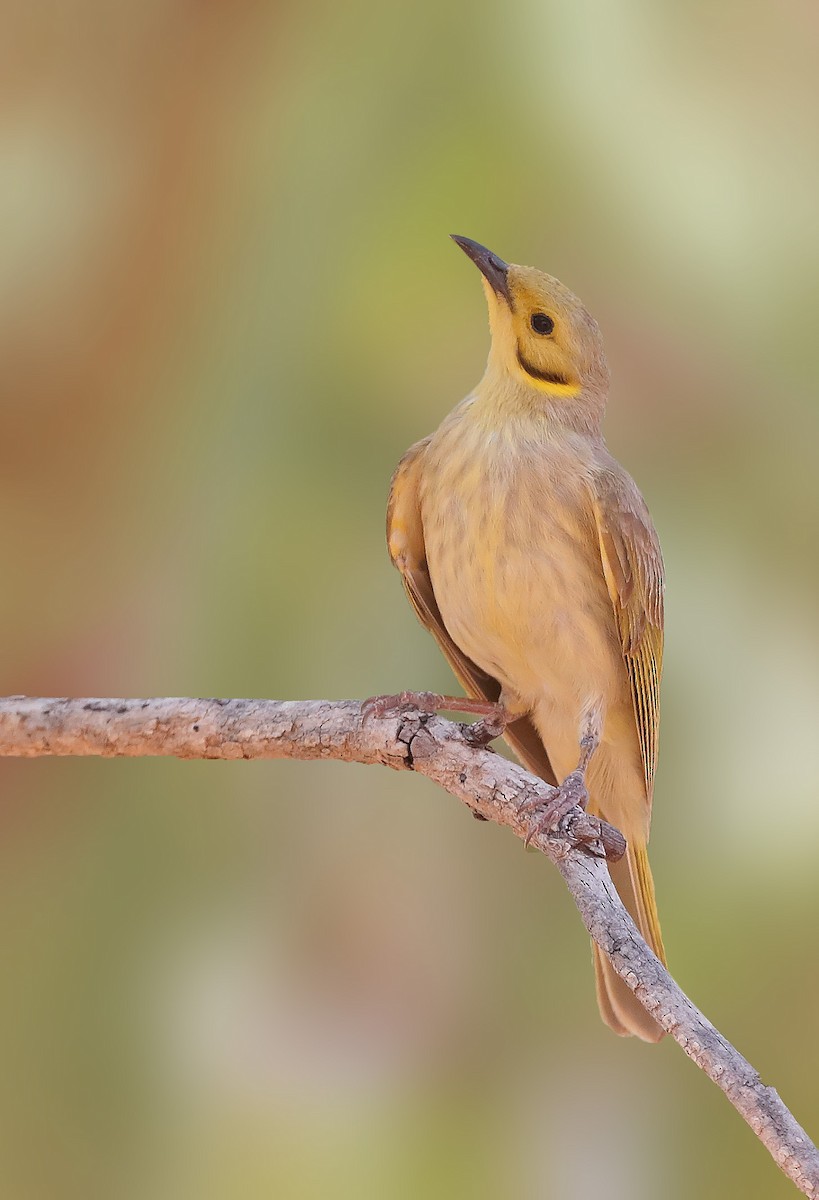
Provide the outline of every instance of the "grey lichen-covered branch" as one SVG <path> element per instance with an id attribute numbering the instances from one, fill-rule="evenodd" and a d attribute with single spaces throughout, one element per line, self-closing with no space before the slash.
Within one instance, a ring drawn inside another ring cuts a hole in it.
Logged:
<path id="1" fill-rule="evenodd" d="M 363 716 L 359 702 L 235 700 L 161 698 L 142 700 L 0 697 L 0 756 L 173 756 L 186 759 L 333 759 L 420 772 L 465 803 L 478 816 L 510 828 L 522 840 L 531 833 L 531 817 L 521 813 L 521 806 L 536 798 L 548 801 L 554 789 L 491 750 L 472 747 L 464 738 L 462 726 L 434 715 L 408 711 L 399 715 Z M 618 833 L 577 808 L 553 834 L 536 833 L 530 842 L 550 858 L 563 876 L 587 930 L 646 1009 L 723 1092 L 767 1148 L 780 1168 L 805 1195 L 819 1200 L 819 1152 L 772 1088 L 764 1085 L 752 1067 L 694 1006 L 642 939 L 612 885 L 604 858 L 622 854 L 622 840 Z"/>

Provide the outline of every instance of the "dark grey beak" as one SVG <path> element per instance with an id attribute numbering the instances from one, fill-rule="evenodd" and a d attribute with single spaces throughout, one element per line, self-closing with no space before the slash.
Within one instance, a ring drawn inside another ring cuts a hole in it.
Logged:
<path id="1" fill-rule="evenodd" d="M 463 251 L 475 264 L 487 280 L 497 295 L 501 296 L 511 307 L 512 303 L 507 278 L 509 269 L 508 264 L 484 246 L 471 239 L 456 235 L 450 235 Z"/>

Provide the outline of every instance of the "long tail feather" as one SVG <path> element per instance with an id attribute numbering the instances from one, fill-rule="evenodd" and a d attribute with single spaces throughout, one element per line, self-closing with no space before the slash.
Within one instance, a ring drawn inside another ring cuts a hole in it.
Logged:
<path id="1" fill-rule="evenodd" d="M 629 840 L 626 857 L 620 862 L 608 864 L 617 891 L 645 939 L 663 963 L 666 961 L 646 845 L 633 835 Z M 593 945 L 596 991 L 601 1016 L 605 1024 L 620 1036 L 636 1036 L 647 1042 L 658 1042 L 665 1033 L 639 1003 L 632 992 L 616 973 L 607 958 Z M 539 734 L 529 718 L 524 718 L 508 726 L 505 737 L 525 767 L 553 784 L 557 781 Z M 593 802 L 588 810 L 596 811 Z"/>
<path id="2" fill-rule="evenodd" d="M 609 863 L 609 870 L 618 893 L 642 935 L 660 960 L 665 964 L 665 955 L 657 911 L 652 877 L 648 861 L 646 846 L 632 839 L 629 843 L 626 857 L 620 863 Z M 648 1014 L 599 949 L 593 945 L 597 997 L 602 1019 L 619 1036 L 634 1035 L 648 1042 L 658 1042 L 664 1035 L 664 1031 Z"/>

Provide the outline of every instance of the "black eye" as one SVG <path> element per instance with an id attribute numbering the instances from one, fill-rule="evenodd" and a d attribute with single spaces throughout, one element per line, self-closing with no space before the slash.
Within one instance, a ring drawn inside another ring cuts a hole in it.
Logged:
<path id="1" fill-rule="evenodd" d="M 536 312 L 531 315 L 530 322 L 532 329 L 539 334 L 544 335 L 551 334 L 554 328 L 554 322 L 552 318 L 546 314 L 541 312 Z"/>

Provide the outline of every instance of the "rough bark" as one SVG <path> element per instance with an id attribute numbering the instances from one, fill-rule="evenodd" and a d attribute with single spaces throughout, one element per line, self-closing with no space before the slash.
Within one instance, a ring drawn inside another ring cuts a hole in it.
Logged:
<path id="1" fill-rule="evenodd" d="M 465 741 L 459 724 L 417 712 L 363 718 L 359 702 L 190 699 L 62 699 L 11 697 L 0 699 L 0 756 L 172 756 L 188 759 L 328 758 L 407 769 L 426 775 L 485 819 L 507 826 L 521 839 L 530 834 L 531 818 L 520 813 L 520 805 L 538 796 L 548 802 L 554 789 L 490 750 L 474 748 Z M 604 858 L 622 853 L 621 836 L 577 808 L 556 833 L 534 835 L 531 842 L 554 862 L 566 882 L 587 930 L 646 1009 L 721 1090 L 762 1141 L 778 1165 L 805 1195 L 819 1200 L 819 1152 L 773 1089 L 763 1084 L 755 1070 L 694 1006 L 642 939 L 612 886 Z"/>

